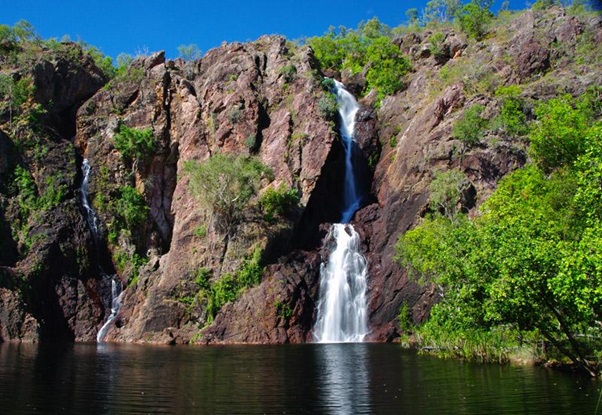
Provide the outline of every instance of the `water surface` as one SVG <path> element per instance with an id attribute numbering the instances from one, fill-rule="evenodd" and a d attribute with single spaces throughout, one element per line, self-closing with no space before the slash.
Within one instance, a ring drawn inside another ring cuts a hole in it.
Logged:
<path id="1" fill-rule="evenodd" d="M 601 384 L 586 378 L 552 371 L 542 368 L 477 365 L 416 355 L 391 344 L 330 344 L 263 346 L 192 347 L 160 347 L 101 344 L 0 344 L 0 414 L 125 414 L 165 413 L 182 414 L 514 414 L 594 414 Z"/>

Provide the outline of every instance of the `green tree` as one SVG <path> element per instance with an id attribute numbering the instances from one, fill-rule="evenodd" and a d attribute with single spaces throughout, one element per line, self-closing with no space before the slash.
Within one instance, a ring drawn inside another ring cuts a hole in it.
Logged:
<path id="1" fill-rule="evenodd" d="M 468 36 L 479 40 L 483 38 L 487 32 L 489 25 L 493 18 L 493 13 L 489 10 L 492 4 L 492 0 L 472 0 L 471 2 L 463 6 L 457 13 L 457 18 L 461 28 Z"/>
<path id="2" fill-rule="evenodd" d="M 123 124 L 121 124 L 119 128 L 119 132 L 115 134 L 113 138 L 116 149 L 122 154 L 123 158 L 129 161 L 140 160 L 144 160 L 152 155 L 156 147 L 156 144 L 153 133 L 151 128 L 141 129 L 130 128 Z"/>
<path id="3" fill-rule="evenodd" d="M 497 89 L 495 94 L 501 102 L 501 107 L 500 112 L 493 123 L 498 125 L 503 131 L 512 136 L 522 136 L 528 133 L 528 127 L 524 110 L 524 103 L 522 98 L 520 97 L 521 91 L 520 87 L 515 85 L 505 87 L 501 87 Z"/>
<path id="4" fill-rule="evenodd" d="M 244 217 L 244 213 L 252 197 L 256 195 L 263 177 L 271 177 L 272 173 L 270 169 L 255 158 L 240 155 L 236 157 L 221 153 L 212 156 L 204 162 L 190 161 L 185 164 L 185 171 L 189 176 L 189 184 L 192 191 L 214 214 L 219 231 L 230 237 L 240 220 Z"/>
<path id="5" fill-rule="evenodd" d="M 190 44 L 188 45 L 180 45 L 177 49 L 180 57 L 187 61 L 193 61 L 201 58 L 201 51 L 196 44 Z"/>
<path id="6" fill-rule="evenodd" d="M 495 193 L 483 204 L 481 216 L 471 222 L 462 216 L 454 223 L 443 217 L 428 219 L 401 237 L 396 247 L 401 263 L 422 280 L 428 280 L 441 287 L 443 301 L 435 307 L 426 329 L 434 338 L 442 338 L 442 332 L 473 333 L 475 329 L 492 332 L 501 327 L 510 327 L 522 333 L 539 333 L 556 351 L 593 374 L 598 371 L 591 357 L 602 350 L 602 343 L 593 339 L 599 339 L 600 329 L 597 322 L 602 318 L 601 286 L 602 282 L 602 250 L 599 221 L 595 215 L 583 221 L 580 204 L 589 199 L 580 195 L 594 193 L 593 204 L 600 193 L 599 181 L 592 186 L 591 179 L 600 178 L 599 136 L 595 135 L 592 141 L 593 148 L 580 157 L 575 165 L 578 175 L 562 170 L 547 175 L 532 164 L 502 179 Z"/>
<path id="7" fill-rule="evenodd" d="M 455 221 L 458 215 L 463 195 L 470 186 L 470 182 L 464 173 L 458 170 L 453 169 L 443 172 L 436 172 L 434 178 L 429 187 L 430 195 L 430 206 L 432 210 L 440 213 L 451 221 Z"/>
<path id="8" fill-rule="evenodd" d="M 475 104 L 466 109 L 462 115 L 454 124 L 452 128 L 452 136 L 469 146 L 475 145 L 479 143 L 482 137 L 484 129 L 487 125 L 487 121 L 483 118 L 481 116 L 485 108 L 479 104 Z"/>
<path id="9" fill-rule="evenodd" d="M 574 99 L 568 94 L 542 103 L 536 109 L 537 121 L 534 125 L 530 135 L 531 141 L 531 154 L 537 165 L 545 171 L 549 172 L 562 166 L 570 164 L 583 152 L 583 133 L 591 122 L 591 116 L 576 104 Z"/>

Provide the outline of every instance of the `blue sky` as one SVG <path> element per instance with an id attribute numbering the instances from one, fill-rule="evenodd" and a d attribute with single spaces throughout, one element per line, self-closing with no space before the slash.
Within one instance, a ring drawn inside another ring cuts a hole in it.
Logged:
<path id="1" fill-rule="evenodd" d="M 355 28 L 360 21 L 369 19 L 375 16 L 388 25 L 395 26 L 405 22 L 405 11 L 411 7 L 422 9 L 428 0 L 415 1 L 373 0 L 309 0 L 283 1 L 264 0 L 246 1 L 224 0 L 202 1 L 118 0 L 91 1 L 59 0 L 0 0 L 0 24 L 12 25 L 22 19 L 29 21 L 43 38 L 69 36 L 74 40 L 80 39 L 99 48 L 104 53 L 115 58 L 121 52 L 132 54 L 165 50 L 169 58 L 178 57 L 177 46 L 184 44 L 196 44 L 204 52 L 224 42 L 254 40 L 263 34 L 281 34 L 292 40 L 307 36 L 321 35 L 331 26 L 345 26 Z M 511 10 L 524 9 L 528 2 L 524 0 L 511 0 Z M 495 0 L 494 9 L 498 9 L 503 0 Z"/>

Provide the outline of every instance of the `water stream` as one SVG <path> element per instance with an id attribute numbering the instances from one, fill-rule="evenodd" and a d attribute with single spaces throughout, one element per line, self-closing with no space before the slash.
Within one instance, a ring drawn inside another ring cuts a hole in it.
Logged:
<path id="1" fill-rule="evenodd" d="M 90 203 L 88 193 L 89 176 L 91 167 L 87 159 L 83 159 L 82 170 L 83 177 L 80 189 L 81 202 L 84 209 L 86 219 L 92 233 L 97 249 L 100 245 L 101 238 L 99 226 L 100 221 L 96 213 Z M 110 326 L 116 318 L 121 306 L 122 283 L 115 275 L 109 275 L 100 266 L 100 272 L 104 279 L 111 281 L 110 302 L 111 312 L 106 321 L 97 334 L 97 342 L 102 343 Z"/>
<path id="2" fill-rule="evenodd" d="M 328 261 L 321 264 L 320 283 L 320 299 L 317 306 L 317 320 L 314 330 L 315 341 L 322 343 L 345 342 L 362 342 L 367 332 L 367 315 L 366 290 L 367 264 L 359 249 L 359 235 L 349 222 L 362 202 L 363 195 L 359 193 L 353 155 L 355 122 L 355 116 L 359 108 L 357 101 L 344 87 L 340 82 L 335 81 L 334 91 L 339 105 L 340 133 L 345 151 L 345 166 L 343 190 L 343 203 L 341 223 L 332 225 L 326 240 L 333 243 Z"/>

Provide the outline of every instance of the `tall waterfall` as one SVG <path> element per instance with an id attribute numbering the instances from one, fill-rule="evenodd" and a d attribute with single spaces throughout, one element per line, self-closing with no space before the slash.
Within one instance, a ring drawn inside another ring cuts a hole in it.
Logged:
<path id="1" fill-rule="evenodd" d="M 339 107 L 340 125 L 340 133 L 345 151 L 345 165 L 343 195 L 343 205 L 341 223 L 348 223 L 351 219 L 361 203 L 361 196 L 358 192 L 353 159 L 354 135 L 355 127 L 355 116 L 359 108 L 358 104 L 354 97 L 345 89 L 343 84 L 335 80 L 335 86 L 334 93 L 336 94 Z"/>
<path id="2" fill-rule="evenodd" d="M 80 195 L 86 218 L 98 249 L 101 240 L 100 236 L 99 221 L 98 216 L 91 206 L 89 201 L 88 192 L 89 175 L 91 170 L 91 167 L 87 159 L 83 159 L 82 170 L 83 177 L 80 189 Z M 111 313 L 97 334 L 97 342 L 101 344 L 112 322 L 114 321 L 121 306 L 121 294 L 122 290 L 121 281 L 115 276 L 110 276 L 100 267 L 100 274 L 106 279 L 110 279 L 111 283 L 111 297 L 110 299 Z"/>
<path id="3" fill-rule="evenodd" d="M 357 102 L 340 82 L 335 81 L 334 91 L 339 105 L 340 125 L 340 132 L 345 151 L 345 167 L 343 195 L 342 223 L 333 224 L 326 239 L 334 243 L 327 262 L 321 264 L 320 281 L 320 299 L 317 306 L 317 320 L 314 330 L 314 336 L 317 342 L 325 343 L 336 342 L 361 342 L 367 333 L 367 319 L 366 288 L 367 264 L 359 249 L 359 236 L 352 225 L 348 223 L 361 204 L 362 196 L 358 191 L 357 180 L 353 160 L 355 115 L 359 107 Z"/>

